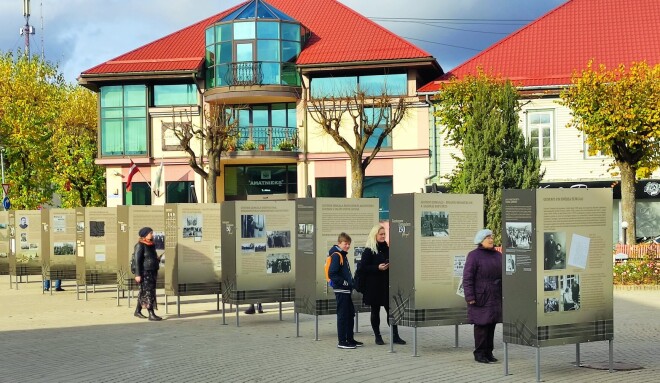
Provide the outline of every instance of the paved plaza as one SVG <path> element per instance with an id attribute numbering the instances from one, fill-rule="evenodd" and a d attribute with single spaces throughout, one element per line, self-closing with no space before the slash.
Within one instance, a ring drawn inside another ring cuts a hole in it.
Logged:
<path id="1" fill-rule="evenodd" d="M 495 355 L 501 362 L 484 365 L 472 360 L 472 326 L 459 326 L 459 348 L 454 348 L 454 327 L 431 327 L 418 329 L 418 357 L 412 357 L 412 329 L 403 327 L 399 332 L 410 344 L 396 347 L 394 353 L 389 353 L 389 346 L 377 346 L 373 342 L 368 313 L 360 314 L 358 340 L 365 341 L 365 346 L 354 350 L 336 349 L 335 316 L 319 316 L 319 341 L 314 340 L 315 321 L 313 316 L 301 315 L 300 337 L 296 337 L 296 327 L 291 303 L 284 304 L 282 322 L 279 318 L 277 303 L 265 305 L 266 314 L 240 315 L 240 327 L 236 326 L 235 313 L 227 313 L 225 326 L 217 309 L 215 296 L 183 297 L 181 303 L 181 316 L 177 317 L 175 304 L 171 298 L 167 315 L 161 292 L 159 314 L 166 318 L 158 323 L 134 318 L 125 298 L 117 308 L 116 291 L 111 287 L 99 288 L 85 300 L 76 300 L 75 284 L 64 282 L 65 292 L 42 294 L 38 277 L 32 277 L 29 283 L 21 283 L 18 290 L 9 288 L 9 276 L 0 276 L 0 382 L 385 382 L 532 382 L 536 380 L 535 349 L 516 345 L 509 346 L 509 376 L 504 376 L 501 325 L 497 326 Z M 614 291 L 615 334 L 614 357 L 615 362 L 637 365 L 643 369 L 613 372 L 575 366 L 575 345 L 541 348 L 541 379 L 548 382 L 658 382 L 660 374 L 660 289 L 624 289 Z M 593 365 L 608 361 L 608 342 L 581 344 L 581 362 Z"/>

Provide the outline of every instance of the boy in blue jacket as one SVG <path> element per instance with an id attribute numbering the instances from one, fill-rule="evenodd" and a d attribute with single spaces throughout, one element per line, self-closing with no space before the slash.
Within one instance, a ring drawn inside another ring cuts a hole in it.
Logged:
<path id="1" fill-rule="evenodd" d="M 331 262 L 328 269 L 328 275 L 330 279 L 330 284 L 334 291 L 336 300 L 337 314 L 338 348 L 343 349 L 354 349 L 364 344 L 355 340 L 353 330 L 353 319 L 355 311 L 351 296 L 353 285 L 353 280 L 347 253 L 351 245 L 351 237 L 347 234 L 343 232 L 338 235 L 338 243 L 331 248 L 328 254 L 331 258 Z"/>

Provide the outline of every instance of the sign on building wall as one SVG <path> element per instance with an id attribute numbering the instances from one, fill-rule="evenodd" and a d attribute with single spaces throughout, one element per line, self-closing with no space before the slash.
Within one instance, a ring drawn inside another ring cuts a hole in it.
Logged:
<path id="1" fill-rule="evenodd" d="M 503 259 L 504 265 L 503 284 L 504 342 L 539 347 L 604 340 L 611 340 L 613 336 L 612 226 L 612 189 L 539 189 L 535 190 L 505 190 L 503 194 Z"/>

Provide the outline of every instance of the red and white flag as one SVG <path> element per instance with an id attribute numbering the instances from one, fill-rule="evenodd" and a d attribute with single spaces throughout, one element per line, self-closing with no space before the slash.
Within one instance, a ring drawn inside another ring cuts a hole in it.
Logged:
<path id="1" fill-rule="evenodd" d="M 128 179 L 127 177 L 126 191 L 131 191 L 132 181 L 134 175 L 139 171 L 138 166 L 134 163 L 132 159 L 131 159 L 130 163 L 131 165 L 129 170 Z"/>

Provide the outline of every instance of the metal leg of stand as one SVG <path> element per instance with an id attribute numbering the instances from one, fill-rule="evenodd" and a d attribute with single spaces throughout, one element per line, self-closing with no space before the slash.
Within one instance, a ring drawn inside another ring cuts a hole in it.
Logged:
<path id="1" fill-rule="evenodd" d="M 92 286 L 93 286 L 92 292 L 95 294 L 96 293 L 95 286 L 97 285 L 93 284 Z"/>
<path id="2" fill-rule="evenodd" d="M 13 289 L 12 280 L 12 276 L 10 272 L 9 277 L 9 281 L 10 289 Z"/>
<path id="3" fill-rule="evenodd" d="M 220 311 L 220 294 L 218 293 L 216 294 L 217 300 L 217 307 L 216 311 Z"/>
<path id="4" fill-rule="evenodd" d="M 458 325 L 455 325 L 455 341 L 454 348 L 458 348 L 459 346 L 459 329 Z"/>
<path id="5" fill-rule="evenodd" d="M 85 301 L 88 301 L 88 295 L 87 284 L 84 285 L 85 292 L 84 290 L 85 296 Z"/>
<path id="6" fill-rule="evenodd" d="M 81 299 L 79 297 L 79 286 L 77 282 L 76 283 L 76 298 L 77 300 Z"/>
<path id="7" fill-rule="evenodd" d="M 236 326 L 239 327 L 239 306 L 237 303 L 236 308 Z"/>
<path id="8" fill-rule="evenodd" d="M 225 303 L 223 299 L 222 306 L 222 325 L 227 325 L 226 321 L 225 310 Z"/>
<path id="9" fill-rule="evenodd" d="M 180 296 L 178 295 L 176 296 L 177 312 L 177 317 L 180 317 Z"/>
<path id="10" fill-rule="evenodd" d="M 580 356 L 580 343 L 576 343 L 576 367 L 581 367 Z"/>
<path id="11" fill-rule="evenodd" d="M 300 337 L 299 330 L 299 313 L 296 312 L 294 315 L 296 326 L 296 337 Z"/>
<path id="12" fill-rule="evenodd" d="M 18 286 L 19 280 L 18 276 L 15 280 L 16 290 L 20 289 L 19 288 L 19 284 Z"/>
<path id="13" fill-rule="evenodd" d="M 319 322 L 318 315 L 315 315 L 315 341 L 319 341 Z"/>
<path id="14" fill-rule="evenodd" d="M 168 296 L 169 295 L 165 294 L 165 313 L 168 314 Z"/>
<path id="15" fill-rule="evenodd" d="M 415 326 L 413 329 L 413 357 L 417 357 L 419 356 L 417 352 L 417 340 L 418 328 Z"/>
<path id="16" fill-rule="evenodd" d="M 609 347 L 609 373 L 610 373 L 614 372 L 613 365 L 613 341 L 611 338 L 609 341 L 608 339 Z"/>
<path id="17" fill-rule="evenodd" d="M 508 370 L 508 343 L 506 342 L 504 342 L 504 375 L 507 376 L 509 375 Z"/>
<path id="18" fill-rule="evenodd" d="M 130 289 L 130 285 L 129 283 L 128 299 L 128 307 L 131 308 L 131 299 L 133 294 L 132 293 L 132 289 Z"/>
<path id="19" fill-rule="evenodd" d="M 389 353 L 394 353 L 393 338 L 393 326 L 392 322 L 389 317 L 388 319 L 388 323 L 390 323 L 389 330 L 389 347 L 390 345 Z"/>
<path id="20" fill-rule="evenodd" d="M 117 286 L 117 307 L 121 306 L 120 305 L 120 289 L 118 284 Z"/>
<path id="21" fill-rule="evenodd" d="M 359 333 L 359 314 L 356 310 L 355 315 L 355 326 L 354 333 Z"/>
<path id="22" fill-rule="evenodd" d="M 279 320 L 281 321 L 283 320 L 282 311 L 282 302 L 279 302 Z"/>
<path id="23" fill-rule="evenodd" d="M 541 382 L 541 378 L 540 363 L 541 359 L 540 354 L 540 347 L 537 347 L 536 350 L 536 376 L 537 382 Z"/>

